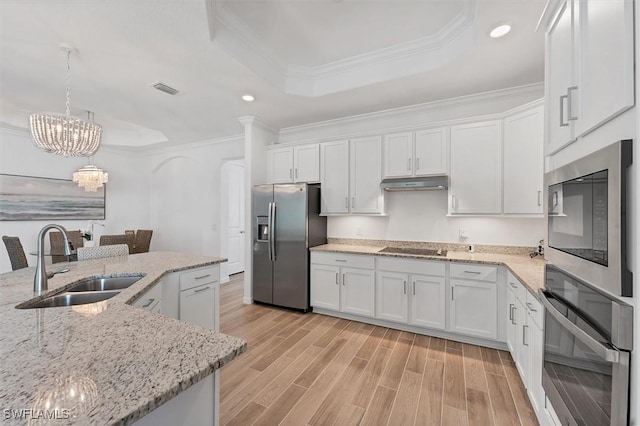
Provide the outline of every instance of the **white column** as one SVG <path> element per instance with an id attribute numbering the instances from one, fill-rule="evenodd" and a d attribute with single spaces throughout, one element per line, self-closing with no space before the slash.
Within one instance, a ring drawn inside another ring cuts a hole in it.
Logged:
<path id="1" fill-rule="evenodd" d="M 252 220 L 252 189 L 254 185 L 266 183 L 267 171 L 267 146 L 275 142 L 277 138 L 277 133 L 258 121 L 254 116 L 246 116 L 238 118 L 245 128 L 244 138 L 245 166 L 245 260 L 244 287 L 244 295 L 243 302 L 247 304 L 252 304 L 252 249 L 253 245 L 252 236 L 253 225 Z"/>

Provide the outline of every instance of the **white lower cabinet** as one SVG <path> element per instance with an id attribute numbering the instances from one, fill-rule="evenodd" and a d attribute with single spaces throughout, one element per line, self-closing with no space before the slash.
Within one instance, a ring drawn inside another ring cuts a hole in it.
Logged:
<path id="1" fill-rule="evenodd" d="M 311 277 L 310 280 L 311 284 L 310 295 L 311 304 L 313 307 L 338 311 L 340 308 L 340 284 L 339 280 L 340 274 L 340 268 L 334 266 L 318 264 L 312 264 L 310 270 Z"/>
<path id="2" fill-rule="evenodd" d="M 409 320 L 409 324 L 443 330 L 446 328 L 446 281 L 445 277 L 440 277 L 421 275 L 413 275 L 411 281 L 411 290 L 410 294 L 411 306 Z"/>
<path id="3" fill-rule="evenodd" d="M 377 318 L 400 323 L 407 323 L 408 319 L 408 301 L 407 286 L 409 278 L 408 274 L 404 274 L 395 272 L 378 271 L 376 278 L 376 316 Z"/>
<path id="4" fill-rule="evenodd" d="M 456 279 L 450 279 L 450 330 L 454 332 L 469 335 L 491 339 L 497 339 L 497 283 L 474 281 L 468 281 Z"/>
<path id="5" fill-rule="evenodd" d="M 179 296 L 179 320 L 186 322 L 205 328 L 213 330 L 219 330 L 218 318 L 219 306 L 219 266 L 213 266 L 211 267 L 199 268 L 180 273 L 179 282 L 180 293 Z"/>
<path id="6" fill-rule="evenodd" d="M 340 311 L 363 316 L 371 317 L 375 316 L 375 274 L 373 270 L 369 270 L 350 268 L 341 268 L 340 305 Z"/>

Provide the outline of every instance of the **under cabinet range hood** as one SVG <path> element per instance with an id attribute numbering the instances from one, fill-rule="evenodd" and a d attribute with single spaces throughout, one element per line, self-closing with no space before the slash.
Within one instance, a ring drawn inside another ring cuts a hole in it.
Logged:
<path id="1" fill-rule="evenodd" d="M 436 190 L 447 189 L 448 185 L 448 176 L 444 175 L 439 175 L 437 176 L 402 178 L 388 178 L 381 181 L 380 187 L 387 191 L 402 191 L 425 190 Z"/>

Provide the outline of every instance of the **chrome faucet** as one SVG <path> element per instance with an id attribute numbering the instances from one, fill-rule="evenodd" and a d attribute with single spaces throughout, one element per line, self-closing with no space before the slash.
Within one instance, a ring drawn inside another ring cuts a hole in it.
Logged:
<path id="1" fill-rule="evenodd" d="M 35 295 L 39 295 L 48 289 L 48 278 L 45 266 L 45 262 L 44 258 L 45 254 L 44 249 L 44 239 L 47 232 L 52 229 L 56 229 L 62 233 L 64 241 L 64 254 L 69 257 L 71 254 L 68 237 L 65 228 L 59 225 L 54 224 L 50 224 L 43 227 L 38 234 L 37 253 L 37 262 L 36 271 L 34 279 L 34 291 Z"/>

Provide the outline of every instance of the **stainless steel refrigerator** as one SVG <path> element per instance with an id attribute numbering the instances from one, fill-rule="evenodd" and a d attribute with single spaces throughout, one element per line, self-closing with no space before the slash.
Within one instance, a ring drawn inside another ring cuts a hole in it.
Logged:
<path id="1" fill-rule="evenodd" d="M 320 186 L 307 184 L 275 184 L 253 186 L 252 216 L 253 220 L 252 232 L 253 268 L 253 301 L 308 311 L 310 307 L 309 274 L 309 248 L 326 243 L 326 217 L 320 217 Z"/>

